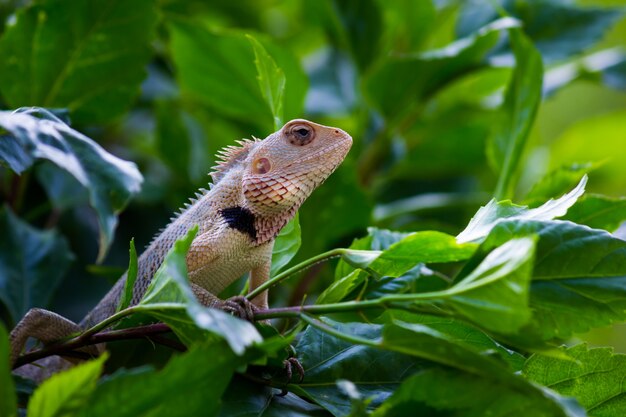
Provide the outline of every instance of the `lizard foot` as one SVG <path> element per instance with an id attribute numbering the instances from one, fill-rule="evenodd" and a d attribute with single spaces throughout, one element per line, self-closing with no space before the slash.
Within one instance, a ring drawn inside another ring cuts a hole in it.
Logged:
<path id="1" fill-rule="evenodd" d="M 221 309 L 235 316 L 248 321 L 253 322 L 255 314 L 259 309 L 259 308 L 250 302 L 246 297 L 242 296 L 235 296 L 225 300 L 224 299 Z"/>
<path id="2" fill-rule="evenodd" d="M 295 370 L 299 377 L 297 382 L 300 383 L 303 381 L 305 373 L 304 369 L 302 365 L 298 359 L 294 357 L 290 357 L 283 361 L 284 368 L 286 372 L 288 380 L 290 383 L 293 376 L 293 371 Z"/>
<path id="3" fill-rule="evenodd" d="M 283 361 L 284 369 L 287 375 L 287 385 L 291 382 L 293 375 L 294 367 L 299 376 L 298 381 L 299 384 L 303 381 L 305 373 L 304 369 L 302 365 L 298 359 L 294 357 L 289 357 Z M 277 395 L 283 397 L 288 394 L 288 390 L 287 390 L 286 386 L 282 388 L 281 393 Z"/>

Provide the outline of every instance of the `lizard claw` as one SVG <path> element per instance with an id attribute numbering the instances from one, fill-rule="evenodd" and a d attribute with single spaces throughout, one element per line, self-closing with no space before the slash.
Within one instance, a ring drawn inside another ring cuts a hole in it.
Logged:
<path id="1" fill-rule="evenodd" d="M 291 382 L 293 375 L 294 367 L 299 376 L 298 381 L 299 384 L 303 381 L 305 372 L 303 366 L 297 358 L 293 357 L 290 357 L 283 361 L 283 365 L 287 376 L 287 385 Z M 277 395 L 281 397 L 286 396 L 288 393 L 286 386 L 282 388 L 281 392 Z"/>
<path id="2" fill-rule="evenodd" d="M 246 297 L 242 296 L 235 296 L 223 301 L 221 309 L 235 316 L 248 321 L 252 322 L 254 319 L 255 313 L 259 310 L 258 307 L 251 303 Z"/>
<path id="3" fill-rule="evenodd" d="M 293 373 L 294 367 L 299 376 L 298 381 L 299 384 L 303 381 L 305 373 L 304 369 L 302 365 L 298 359 L 294 357 L 290 357 L 282 362 L 283 363 L 287 376 L 289 383 L 293 377 Z"/>

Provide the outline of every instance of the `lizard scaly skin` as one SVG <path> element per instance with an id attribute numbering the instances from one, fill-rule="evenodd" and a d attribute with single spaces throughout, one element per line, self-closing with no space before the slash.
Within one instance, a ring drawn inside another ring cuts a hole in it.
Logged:
<path id="1" fill-rule="evenodd" d="M 187 264 L 191 285 L 200 302 L 211 307 L 222 308 L 227 304 L 216 296 L 227 286 L 245 273 L 250 272 L 250 292 L 268 280 L 274 239 L 281 229 L 294 215 L 304 201 L 342 162 L 352 144 L 352 138 L 341 129 L 321 125 L 297 118 L 263 140 L 241 140 L 238 147 L 231 146 L 220 152 L 222 160 L 212 173 L 213 185 L 209 191 L 203 190 L 152 242 L 138 260 L 138 275 L 133 290 L 131 305 L 140 301 L 152 278 L 176 240 L 185 235 L 191 227 L 198 225 L 200 229 L 187 254 Z M 126 281 L 126 273 L 86 317 L 78 325 L 48 310 L 31 309 L 10 333 L 12 363 L 21 352 L 28 337 L 32 337 L 46 343 L 50 343 L 92 326 L 115 313 Z M 257 308 L 267 308 L 267 290 L 251 301 Z M 38 375 L 26 374 L 38 380 L 48 375 L 32 366 Z M 57 363 L 49 368 L 61 368 L 61 364 Z"/>

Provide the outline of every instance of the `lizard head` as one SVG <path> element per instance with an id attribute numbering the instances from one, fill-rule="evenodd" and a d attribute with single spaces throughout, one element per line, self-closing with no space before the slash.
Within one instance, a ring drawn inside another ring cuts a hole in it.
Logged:
<path id="1" fill-rule="evenodd" d="M 304 201 L 338 166 L 344 159 L 352 144 L 352 138 L 344 131 L 338 128 L 325 126 L 302 119 L 296 119 L 287 123 L 279 130 L 256 144 L 247 156 L 244 164 L 243 183 L 243 192 L 247 207 L 253 214 L 263 217 L 272 216 L 286 217 L 286 221 L 291 217 Z"/>

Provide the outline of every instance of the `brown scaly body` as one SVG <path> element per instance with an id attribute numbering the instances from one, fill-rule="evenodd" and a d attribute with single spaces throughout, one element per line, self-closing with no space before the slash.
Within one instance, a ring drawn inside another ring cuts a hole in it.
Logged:
<path id="1" fill-rule="evenodd" d="M 214 183 L 209 191 L 203 190 L 153 241 L 138 260 L 138 276 L 133 291 L 132 305 L 138 303 L 173 243 L 195 225 L 199 225 L 199 231 L 190 248 L 187 258 L 189 276 L 194 293 L 204 305 L 220 308 L 226 304 L 216 297 L 225 287 L 244 274 L 250 272 L 250 291 L 268 280 L 274 239 L 281 229 L 293 216 L 303 202 L 340 164 L 351 147 L 352 138 L 342 130 L 298 119 L 290 121 L 280 130 L 261 140 L 243 140 L 240 147 L 227 147 L 221 154 L 222 160 L 211 175 Z M 54 313 L 40 309 L 31 309 L 11 333 L 12 361 L 19 355 L 28 337 L 33 337 L 47 344 L 86 328 L 112 315 L 116 310 L 126 279 L 125 274 L 90 313 L 78 325 Z M 267 308 L 267 291 L 251 301 L 259 308 Z"/>

